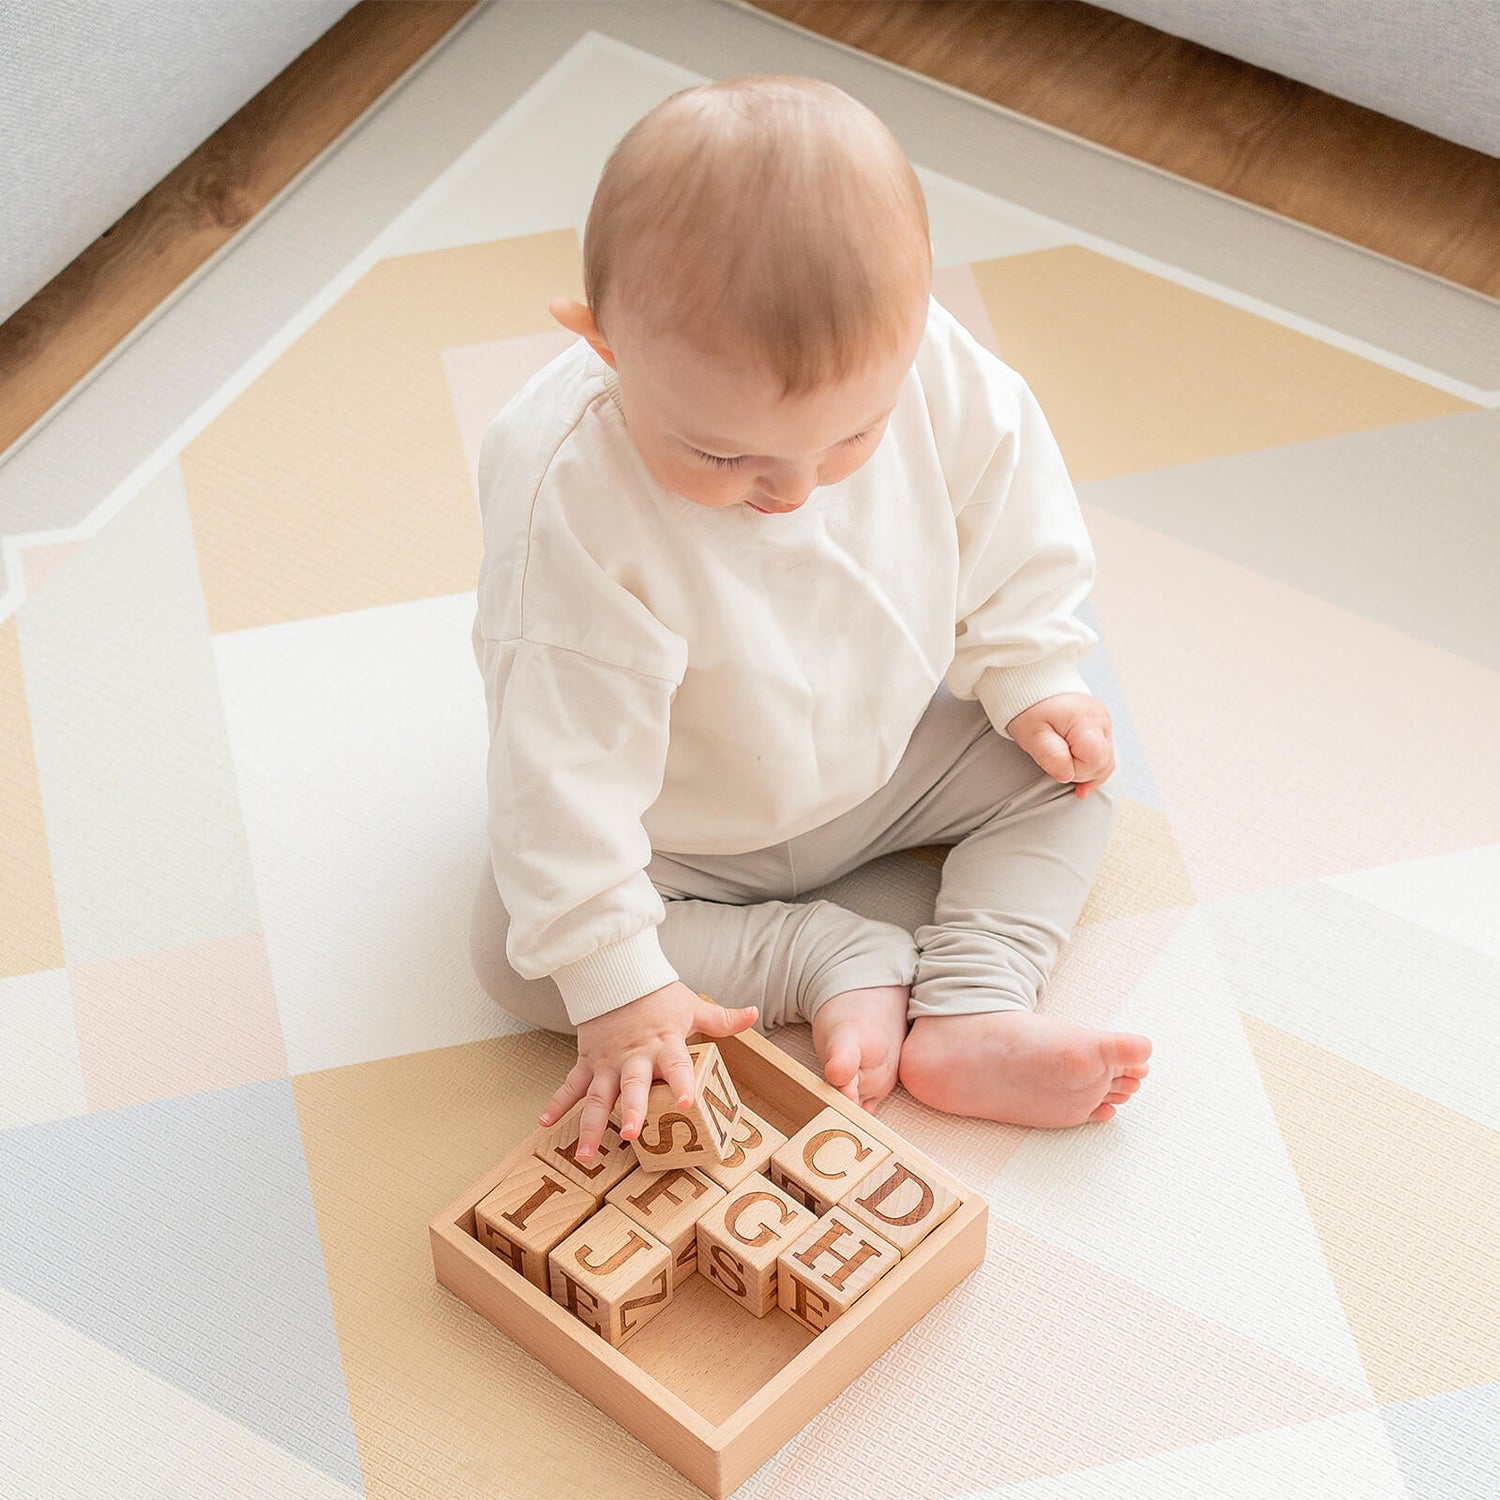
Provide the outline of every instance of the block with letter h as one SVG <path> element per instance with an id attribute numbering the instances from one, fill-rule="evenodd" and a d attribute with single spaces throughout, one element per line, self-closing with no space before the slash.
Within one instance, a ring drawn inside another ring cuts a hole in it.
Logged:
<path id="1" fill-rule="evenodd" d="M 838 1110 L 826 1108 L 789 1139 L 742 1104 L 713 1042 L 691 1047 L 697 1088 L 694 1107 L 679 1111 L 670 1085 L 653 1084 L 641 1136 L 629 1144 L 620 1137 L 618 1108 L 592 1161 L 577 1160 L 583 1101 L 527 1142 L 533 1152 L 473 1208 L 479 1241 L 616 1347 L 667 1306 L 684 1278 L 697 1272 L 759 1319 L 778 1308 L 814 1332 L 823 1331 L 954 1211 L 960 1200 Z"/>

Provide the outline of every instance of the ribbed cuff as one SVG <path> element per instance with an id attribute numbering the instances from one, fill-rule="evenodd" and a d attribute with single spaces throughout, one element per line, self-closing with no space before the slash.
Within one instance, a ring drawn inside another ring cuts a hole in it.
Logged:
<path id="1" fill-rule="evenodd" d="M 1013 667 L 994 667 L 986 669 L 977 682 L 975 692 L 996 731 L 1006 738 L 1006 725 L 1018 714 L 1047 698 L 1063 693 L 1092 694 L 1072 658 L 1054 657 L 1039 662 Z"/>
<path id="2" fill-rule="evenodd" d="M 575 1026 L 626 1004 L 680 978 L 662 952 L 654 923 L 630 938 L 595 951 L 584 958 L 554 971 L 551 977 L 560 990 L 568 1017 Z"/>

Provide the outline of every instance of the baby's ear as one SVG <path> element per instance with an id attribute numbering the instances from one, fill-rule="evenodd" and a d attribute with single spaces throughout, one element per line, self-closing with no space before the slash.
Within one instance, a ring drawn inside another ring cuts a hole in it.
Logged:
<path id="1" fill-rule="evenodd" d="M 567 330 L 586 339 L 612 367 L 615 362 L 612 353 L 606 346 L 590 309 L 584 304 L 570 298 L 556 298 L 549 305 L 549 313 Z"/>

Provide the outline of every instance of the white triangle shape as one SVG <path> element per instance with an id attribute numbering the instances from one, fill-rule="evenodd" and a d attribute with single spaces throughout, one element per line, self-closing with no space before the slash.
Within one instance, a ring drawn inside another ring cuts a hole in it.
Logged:
<path id="1" fill-rule="evenodd" d="M 1414 924 L 1500 961 L 1500 843 L 1328 877 L 1322 882 Z"/>
<path id="2" fill-rule="evenodd" d="M 273 1443 L 6 1290 L 0 1289 L 0 1472 L 0 1490 L 36 1500 L 74 1500 L 80 1496 L 109 1496 L 113 1500 L 201 1500 L 205 1496 L 297 1495 L 300 1500 L 346 1500 L 358 1493 Z"/>
<path id="3" fill-rule="evenodd" d="M 1112 1025 L 1149 1036 L 1155 1048 L 1141 1092 L 1106 1124 L 1032 1133 L 986 1191 L 994 1213 L 1370 1400 L 1374 1400 L 1276 1120 L 1200 912 L 1188 919 Z M 1128 1359 L 1128 1351 L 1112 1351 L 1110 1358 Z"/>
<path id="4" fill-rule="evenodd" d="M 1342 877 L 1282 890 L 1265 890 L 1218 902 L 1203 911 L 1236 1005 L 1243 1011 L 1493 1129 L 1500 1129 L 1500 1088 L 1495 1079 L 1494 1059 L 1500 1050 L 1500 961 L 1475 946 L 1463 944 L 1349 892 L 1345 882 L 1363 877 Z"/>

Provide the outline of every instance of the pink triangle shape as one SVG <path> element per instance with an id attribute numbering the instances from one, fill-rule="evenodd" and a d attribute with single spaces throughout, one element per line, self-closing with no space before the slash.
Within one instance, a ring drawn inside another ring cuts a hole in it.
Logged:
<path id="1" fill-rule="evenodd" d="M 957 1494 L 1081 1470 L 1371 1407 L 1373 1403 L 1155 1294 L 991 1216 L 987 1262 L 811 1424 L 762 1500 L 838 1493 L 855 1472 L 862 1496 L 905 1500 L 913 1494 Z"/>
<path id="2" fill-rule="evenodd" d="M 82 540 L 30 545 L 21 550 L 28 596 L 36 594 L 61 566 L 86 543 Z"/>

